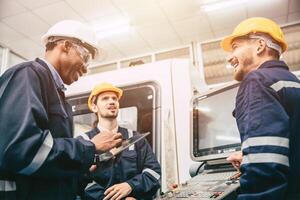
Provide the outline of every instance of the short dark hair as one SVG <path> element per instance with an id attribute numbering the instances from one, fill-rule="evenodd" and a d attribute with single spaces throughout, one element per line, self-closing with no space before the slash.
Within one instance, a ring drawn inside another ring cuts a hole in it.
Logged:
<path id="1" fill-rule="evenodd" d="M 94 122 L 93 123 L 93 128 L 96 128 L 99 121 L 98 115 L 99 114 L 95 113 L 96 118 Z M 97 102 L 97 101 L 99 94 L 93 97 L 93 102 L 92 103 L 96 104 Z"/>
<path id="2" fill-rule="evenodd" d="M 96 128 L 98 124 L 99 120 L 97 113 L 95 113 L 96 118 L 92 125 L 94 129 L 95 128 Z"/>
<path id="3" fill-rule="evenodd" d="M 57 44 L 56 42 L 48 42 L 46 45 L 46 52 L 49 51 L 53 50 L 54 48 Z"/>
<path id="4" fill-rule="evenodd" d="M 279 52 L 271 48 L 267 48 L 267 54 L 272 57 L 279 60 L 280 56 Z"/>

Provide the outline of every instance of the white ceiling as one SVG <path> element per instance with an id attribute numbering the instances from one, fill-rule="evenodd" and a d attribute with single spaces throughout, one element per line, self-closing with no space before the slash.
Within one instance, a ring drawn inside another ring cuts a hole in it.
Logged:
<path id="1" fill-rule="evenodd" d="M 207 12 L 200 8 L 202 5 L 221 0 L 0 0 L 0 44 L 10 48 L 17 53 L 28 59 L 43 55 L 43 47 L 40 41 L 41 35 L 46 32 L 49 27 L 60 20 L 67 19 L 72 19 L 79 20 L 90 25 L 97 24 L 100 31 L 114 30 L 124 27 L 124 22 L 129 22 L 131 28 L 122 33 L 109 35 L 100 39 L 100 44 L 108 54 L 103 62 L 127 57 L 131 57 L 151 52 L 172 48 L 189 44 L 192 41 L 203 41 L 216 39 L 229 34 L 236 25 L 245 18 L 256 16 L 268 17 L 276 21 L 280 24 L 292 23 L 300 20 L 300 0 L 234 0 L 242 2 L 238 5 Z M 112 25 L 116 22 L 120 23 L 116 25 Z"/>

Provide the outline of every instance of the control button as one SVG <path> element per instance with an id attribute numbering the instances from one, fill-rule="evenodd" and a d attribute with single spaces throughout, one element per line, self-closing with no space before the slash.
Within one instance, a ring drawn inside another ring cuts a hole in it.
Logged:
<path id="1" fill-rule="evenodd" d="M 230 185 L 234 182 L 230 180 L 226 181 L 225 182 L 226 185 Z"/>
<path id="2" fill-rule="evenodd" d="M 168 192 L 167 194 L 167 198 L 168 196 L 169 198 L 174 196 L 173 193 L 174 192 Z"/>
<path id="3" fill-rule="evenodd" d="M 211 198 L 215 198 L 219 197 L 222 193 L 223 192 L 215 192 L 214 194 L 209 197 Z"/>

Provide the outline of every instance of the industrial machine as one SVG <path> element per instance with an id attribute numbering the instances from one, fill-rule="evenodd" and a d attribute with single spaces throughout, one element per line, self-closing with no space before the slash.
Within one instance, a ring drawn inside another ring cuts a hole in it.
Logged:
<path id="1" fill-rule="evenodd" d="M 241 150 L 239 133 L 232 112 L 234 108 L 235 98 L 238 87 L 238 82 L 217 90 L 211 91 L 193 98 L 193 106 L 191 114 L 191 150 L 191 156 L 194 161 L 198 161 L 200 163 L 194 166 L 190 169 L 190 173 L 194 177 L 184 183 L 171 187 L 170 191 L 166 192 L 162 195 L 161 199 L 190 199 L 209 200 L 213 199 L 220 200 L 232 200 L 236 199 L 237 193 L 239 186 L 239 177 L 240 173 L 235 170 L 230 163 L 226 162 L 226 158 L 230 153 Z"/>
<path id="2" fill-rule="evenodd" d="M 124 93 L 120 103 L 120 110 L 118 122 L 121 126 L 142 132 L 150 132 L 147 138 L 162 167 L 161 182 L 161 190 L 162 196 L 157 198 L 187 198 L 201 199 L 199 195 L 213 196 L 217 199 L 226 195 L 228 190 L 233 190 L 238 187 L 238 180 L 228 180 L 235 172 L 229 163 L 225 159 L 229 153 L 240 149 L 240 140 L 235 120 L 231 114 L 234 107 L 235 97 L 238 85 L 236 83 L 206 92 L 200 89 L 200 76 L 193 66 L 186 59 L 176 59 L 156 62 L 142 65 L 83 77 L 67 88 L 67 98 L 73 109 L 75 132 L 75 136 L 91 129 L 95 115 L 88 110 L 87 99 L 93 86 L 102 82 L 109 82 L 123 89 Z M 177 188 L 169 188 L 173 185 L 177 185 Z M 202 95 L 194 95 L 198 93 Z"/>

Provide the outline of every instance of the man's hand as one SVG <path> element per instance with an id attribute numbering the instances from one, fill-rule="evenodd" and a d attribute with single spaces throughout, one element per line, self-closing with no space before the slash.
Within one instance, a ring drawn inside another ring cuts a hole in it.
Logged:
<path id="1" fill-rule="evenodd" d="M 242 152 L 240 151 L 236 152 L 235 152 L 231 154 L 231 155 L 227 157 L 227 161 L 231 162 L 232 164 L 235 168 L 236 169 L 239 171 L 240 171 L 240 167 L 242 160 Z"/>
<path id="2" fill-rule="evenodd" d="M 130 185 L 126 182 L 118 184 L 116 184 L 107 189 L 104 193 L 105 197 L 103 200 L 109 200 L 107 199 L 116 200 L 121 200 L 121 199 L 126 197 L 131 193 L 132 189 Z"/>
<path id="3" fill-rule="evenodd" d="M 122 141 L 122 135 L 119 133 L 115 133 L 107 131 L 104 131 L 99 134 L 98 134 L 91 139 L 91 143 L 92 141 L 94 143 L 96 148 L 96 152 L 101 153 L 102 153 L 111 149 L 115 147 L 117 147 L 121 145 Z"/>
<path id="4" fill-rule="evenodd" d="M 125 200 L 137 200 L 133 197 L 126 197 Z"/>
<path id="5" fill-rule="evenodd" d="M 92 165 L 89 169 L 90 172 L 94 172 L 97 168 L 97 166 L 96 165 Z"/>

